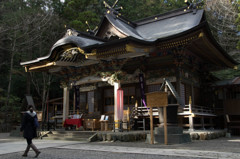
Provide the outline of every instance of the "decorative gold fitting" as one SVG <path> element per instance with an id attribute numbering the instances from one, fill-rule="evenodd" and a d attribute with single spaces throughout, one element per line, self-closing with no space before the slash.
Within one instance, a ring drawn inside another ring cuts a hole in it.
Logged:
<path id="1" fill-rule="evenodd" d="M 201 32 L 198 37 L 200 38 L 204 36 L 204 34 L 205 33 Z M 193 39 L 193 38 L 192 37 L 192 39 Z"/>

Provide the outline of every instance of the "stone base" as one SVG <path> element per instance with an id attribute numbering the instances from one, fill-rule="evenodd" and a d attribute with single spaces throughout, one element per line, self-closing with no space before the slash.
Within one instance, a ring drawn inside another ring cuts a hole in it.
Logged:
<path id="1" fill-rule="evenodd" d="M 189 134 L 168 134 L 168 144 L 179 144 L 184 143 L 191 142 L 191 139 Z M 155 133 L 154 138 L 154 143 L 157 144 L 164 144 L 164 135 L 156 135 Z M 150 143 L 151 139 L 151 135 L 149 134 L 147 134 L 147 137 L 146 142 L 149 143 Z"/>
<path id="2" fill-rule="evenodd" d="M 183 134 L 183 128 L 175 126 L 168 126 L 167 129 L 167 133 L 170 134 Z M 160 135 L 164 134 L 164 127 L 155 127 L 154 130 L 154 134 L 156 134 Z"/>
<path id="3" fill-rule="evenodd" d="M 226 135 L 226 131 L 222 130 L 209 130 L 211 131 L 203 130 L 196 130 L 192 132 L 187 131 L 191 134 L 190 135 L 192 140 L 209 140 L 218 138 L 223 137 L 227 136 Z"/>
<path id="4" fill-rule="evenodd" d="M 144 141 L 146 140 L 146 137 L 149 132 L 141 131 L 135 131 L 131 132 L 97 132 L 97 138 L 95 139 L 102 141 L 116 141 L 127 142 Z"/>
<path id="5" fill-rule="evenodd" d="M 167 126 L 168 138 L 168 144 L 179 144 L 189 142 L 191 142 L 190 134 L 183 134 L 183 129 L 179 127 L 175 126 L 169 126 L 168 128 Z M 164 144 L 164 128 L 155 127 L 154 132 L 154 143 Z M 147 137 L 146 142 L 149 143 L 150 143 L 151 139 L 151 135 L 149 134 L 147 134 Z"/>

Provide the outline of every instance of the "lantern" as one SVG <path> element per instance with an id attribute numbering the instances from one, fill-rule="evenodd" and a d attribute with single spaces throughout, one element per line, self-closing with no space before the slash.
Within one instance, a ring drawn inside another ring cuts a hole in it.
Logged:
<path id="1" fill-rule="evenodd" d="M 124 96 L 123 91 L 120 87 L 117 91 L 117 116 L 118 120 L 122 120 L 123 118 L 123 114 L 124 100 Z"/>

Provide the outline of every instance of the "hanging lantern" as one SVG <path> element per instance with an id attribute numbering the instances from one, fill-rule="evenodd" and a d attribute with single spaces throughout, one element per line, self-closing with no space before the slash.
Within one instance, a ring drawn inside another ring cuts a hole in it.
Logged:
<path id="1" fill-rule="evenodd" d="M 123 114 L 124 100 L 124 96 L 123 91 L 120 87 L 117 91 L 117 108 L 118 112 L 117 110 L 117 116 L 118 120 L 122 120 L 123 118 Z"/>

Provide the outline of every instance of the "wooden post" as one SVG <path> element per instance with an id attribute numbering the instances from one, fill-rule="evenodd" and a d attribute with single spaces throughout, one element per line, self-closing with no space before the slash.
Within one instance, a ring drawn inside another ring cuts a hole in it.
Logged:
<path id="1" fill-rule="evenodd" d="M 192 113 L 192 103 L 191 96 L 189 96 L 189 112 Z"/>
<path id="2" fill-rule="evenodd" d="M 202 115 L 201 120 L 202 129 L 205 130 L 204 121 L 204 117 Z"/>
<path id="3" fill-rule="evenodd" d="M 130 116 L 130 109 L 128 105 L 127 116 L 127 130 L 130 131 L 130 119 L 129 114 Z"/>
<path id="4" fill-rule="evenodd" d="M 193 121 L 193 116 L 191 115 L 189 115 L 189 131 L 193 131 L 194 130 Z"/>
<path id="5" fill-rule="evenodd" d="M 164 106 L 164 141 L 167 146 L 168 143 L 167 130 L 167 108 L 168 107 Z"/>
<path id="6" fill-rule="evenodd" d="M 105 129 L 105 125 L 104 121 L 100 121 L 101 125 L 101 131 L 104 131 Z"/>
<path id="7" fill-rule="evenodd" d="M 76 91 L 74 91 L 73 98 L 73 115 L 77 113 L 75 111 L 76 105 Z"/>
<path id="8" fill-rule="evenodd" d="M 149 143 L 154 144 L 154 140 L 153 129 L 153 116 L 152 107 L 150 107 L 150 128 L 151 138 L 151 142 Z"/>
<path id="9" fill-rule="evenodd" d="M 192 131 L 194 130 L 194 124 L 192 110 L 192 103 L 191 96 L 189 96 L 189 113 L 190 111 L 189 120 L 189 130 Z"/>

